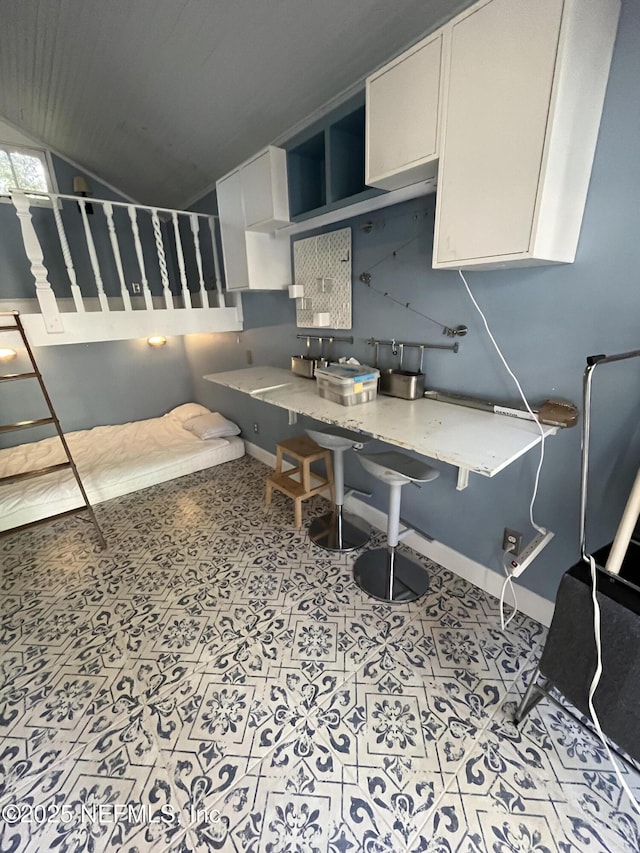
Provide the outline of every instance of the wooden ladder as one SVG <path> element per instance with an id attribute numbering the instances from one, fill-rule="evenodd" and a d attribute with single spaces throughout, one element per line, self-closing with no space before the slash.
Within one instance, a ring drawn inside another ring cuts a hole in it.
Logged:
<path id="1" fill-rule="evenodd" d="M 0 532 L 1 537 L 57 519 L 86 512 L 95 528 L 101 548 L 106 548 L 106 541 L 98 523 L 82 482 L 43 379 L 28 341 L 18 311 L 0 312 L 0 332 L 18 332 L 21 337 L 32 367 L 31 371 L 21 373 L 0 375 L 0 383 L 30 379 L 37 379 L 50 414 L 48 417 L 14 423 L 0 426 L 0 434 L 50 424 L 54 425 L 66 456 L 66 461 L 38 469 L 0 477 L 0 485 L 36 478 L 67 469 L 71 470 L 79 488 L 84 504 L 73 509 L 58 513 Z M 13 324 L 7 324 L 7 318 L 13 318 Z"/>

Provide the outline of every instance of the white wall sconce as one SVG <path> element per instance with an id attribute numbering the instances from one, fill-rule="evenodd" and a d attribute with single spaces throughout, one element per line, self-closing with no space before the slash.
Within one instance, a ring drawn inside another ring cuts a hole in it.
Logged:
<path id="1" fill-rule="evenodd" d="M 157 348 L 165 346 L 167 342 L 167 337 L 160 335 L 154 335 L 147 338 L 147 344 L 151 347 Z"/>
<path id="2" fill-rule="evenodd" d="M 9 361 L 15 359 L 17 355 L 17 351 L 11 348 L 5 348 L 0 348 L 0 361 Z"/>
<path id="3" fill-rule="evenodd" d="M 73 179 L 73 191 L 75 195 L 85 198 L 92 194 L 89 184 L 85 177 L 81 176 L 75 176 Z M 86 212 L 89 216 L 93 214 L 93 205 L 90 203 L 86 203 L 85 207 Z"/>

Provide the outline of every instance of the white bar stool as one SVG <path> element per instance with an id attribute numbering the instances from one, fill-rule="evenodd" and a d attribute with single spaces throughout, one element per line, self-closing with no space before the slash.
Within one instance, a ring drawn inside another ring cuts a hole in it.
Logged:
<path id="1" fill-rule="evenodd" d="M 388 484 L 390 488 L 387 533 L 387 547 L 367 551 L 358 557 L 354 564 L 354 578 L 359 587 L 374 598 L 388 602 L 402 602 L 415 601 L 429 589 L 429 576 L 425 568 L 396 551 L 400 538 L 399 534 L 401 490 L 406 483 L 418 484 L 431 481 L 439 477 L 439 472 L 430 466 L 401 452 L 390 451 L 372 454 L 358 453 L 358 457 L 365 470 L 380 480 Z"/>
<path id="2" fill-rule="evenodd" d="M 343 513 L 343 505 L 345 496 L 344 475 L 344 453 L 356 445 L 371 441 L 369 436 L 336 427 L 330 427 L 321 430 L 309 429 L 304 430 L 320 447 L 331 450 L 333 458 L 333 464 L 335 507 L 333 511 L 314 520 L 309 528 L 309 537 L 316 544 L 328 550 L 344 552 L 354 550 L 363 546 L 370 539 L 370 532 L 358 518 Z M 349 488 L 349 492 L 366 493 L 354 488 Z"/>

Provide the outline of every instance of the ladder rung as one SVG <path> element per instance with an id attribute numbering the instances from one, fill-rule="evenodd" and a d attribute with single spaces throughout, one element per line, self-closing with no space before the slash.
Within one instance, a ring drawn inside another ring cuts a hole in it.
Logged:
<path id="1" fill-rule="evenodd" d="M 42 476 L 71 467 L 71 462 L 67 461 L 62 463 L 58 463 L 44 468 L 0 477 L 0 484 L 15 482 L 32 478 L 36 478 Z"/>
<path id="2" fill-rule="evenodd" d="M 20 422 L 13 424 L 4 425 L 0 426 L 0 433 L 8 432 L 28 428 L 55 423 L 55 420 L 52 416 L 47 418 L 44 418 Z"/>
<path id="3" fill-rule="evenodd" d="M 28 373 L 14 374 L 9 374 L 0 376 L 0 381 L 11 381 L 29 378 L 36 378 L 38 373 L 32 372 L 26 372 Z"/>

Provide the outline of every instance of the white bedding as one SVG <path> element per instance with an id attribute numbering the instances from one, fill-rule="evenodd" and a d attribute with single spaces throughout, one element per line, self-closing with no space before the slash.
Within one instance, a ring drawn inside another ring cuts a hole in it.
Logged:
<path id="1" fill-rule="evenodd" d="M 102 426 L 65 435 L 91 503 L 97 503 L 243 456 L 245 443 L 238 437 L 202 440 L 183 428 L 178 419 L 170 415 L 119 425 Z M 0 486 L 0 530 L 5 530 L 79 506 L 82 500 L 71 469 L 37 478 Z M 56 437 L 0 450 L 0 476 L 41 468 L 65 461 L 60 440 Z"/>

